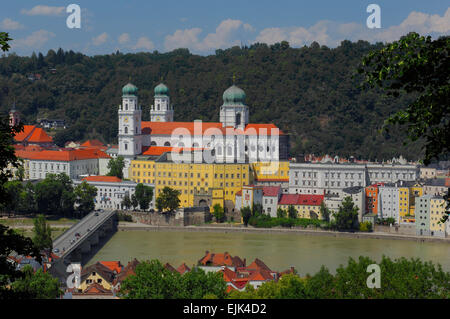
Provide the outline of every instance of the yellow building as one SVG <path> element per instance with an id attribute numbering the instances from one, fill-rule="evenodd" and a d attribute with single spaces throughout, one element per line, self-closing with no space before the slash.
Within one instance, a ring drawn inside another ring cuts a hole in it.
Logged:
<path id="1" fill-rule="evenodd" d="M 298 218 L 304 218 L 323 219 L 320 210 L 321 204 L 324 199 L 324 195 L 297 194 L 283 194 L 280 199 L 278 207 L 288 212 L 289 206 L 293 206 L 298 213 Z"/>
<path id="2" fill-rule="evenodd" d="M 112 290 L 112 283 L 114 279 L 114 272 L 113 272 L 105 266 L 97 262 L 97 263 L 89 266 L 83 269 L 81 275 L 80 287 L 77 289 L 80 291 L 84 291 L 92 284 L 96 283 L 100 285 L 104 288 L 108 290 Z"/>
<path id="3" fill-rule="evenodd" d="M 411 222 L 414 220 L 415 212 L 415 198 L 423 195 L 423 186 L 419 184 L 415 184 L 411 186 L 398 187 L 399 197 L 399 213 L 400 217 L 403 222 Z"/>
<path id="4" fill-rule="evenodd" d="M 256 162 L 251 164 L 253 174 L 256 181 L 261 182 L 267 181 L 282 182 L 289 182 L 289 161 L 279 161 L 275 162 Z"/>
<path id="5" fill-rule="evenodd" d="M 446 207 L 446 203 L 444 199 L 439 197 L 434 197 L 430 199 L 430 231 L 433 236 L 440 235 L 445 237 L 445 233 L 446 223 L 440 223 L 441 218 L 446 215 L 445 209 Z"/>
<path id="6" fill-rule="evenodd" d="M 139 158 L 131 162 L 130 171 L 130 178 L 137 183 L 149 183 L 155 185 L 155 197 L 167 186 L 180 191 L 181 194 L 179 198 L 181 207 L 190 207 L 202 204 L 203 199 L 211 209 L 217 203 L 225 207 L 224 201 L 231 201 L 234 205 L 235 199 L 235 194 L 245 185 L 250 183 L 250 178 L 249 164 L 223 163 L 175 163 L 171 161 L 156 161 L 149 158 Z"/>

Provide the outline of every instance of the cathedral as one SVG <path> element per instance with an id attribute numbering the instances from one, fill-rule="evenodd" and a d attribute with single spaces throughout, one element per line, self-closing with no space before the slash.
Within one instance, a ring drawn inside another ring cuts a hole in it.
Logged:
<path id="1" fill-rule="evenodd" d="M 138 88 L 129 82 L 122 89 L 122 102 L 118 110 L 118 155 L 125 159 L 124 177 L 128 179 L 128 169 L 132 160 L 139 156 L 175 151 L 174 155 L 179 155 L 180 161 L 187 162 L 180 154 L 200 153 L 200 162 L 239 163 L 264 162 L 276 162 L 288 159 L 288 136 L 273 124 L 249 124 L 249 109 L 245 102 L 246 96 L 243 90 L 233 84 L 223 94 L 223 103 L 220 107 L 220 122 L 203 122 L 199 120 L 192 122 L 174 122 L 174 107 L 170 102 L 169 88 L 162 82 L 154 88 L 154 104 L 150 108 L 150 121 L 141 121 L 142 111 L 138 101 Z"/>

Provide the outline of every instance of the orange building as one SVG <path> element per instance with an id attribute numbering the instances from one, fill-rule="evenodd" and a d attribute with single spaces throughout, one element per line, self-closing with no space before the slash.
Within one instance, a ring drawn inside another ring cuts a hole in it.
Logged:
<path id="1" fill-rule="evenodd" d="M 379 192 L 378 187 L 384 185 L 384 183 L 376 183 L 365 188 L 365 194 L 366 198 L 365 199 L 366 205 L 365 214 L 373 214 L 377 215 L 378 213 L 378 196 Z"/>

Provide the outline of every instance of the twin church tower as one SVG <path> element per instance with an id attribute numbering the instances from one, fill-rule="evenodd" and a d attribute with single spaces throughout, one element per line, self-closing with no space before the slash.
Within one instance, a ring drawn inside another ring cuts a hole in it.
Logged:
<path id="1" fill-rule="evenodd" d="M 142 122 L 142 109 L 138 102 L 138 88 L 134 85 L 128 82 L 122 89 L 122 103 L 119 107 L 118 114 L 119 118 L 118 143 L 118 155 L 125 158 L 126 166 L 123 174 L 127 178 L 128 167 L 134 157 L 141 154 L 144 147 L 152 145 L 163 146 L 168 145 L 172 145 L 169 140 L 162 145 L 158 145 L 151 137 L 152 133 L 155 137 L 159 135 L 156 131 L 162 122 L 173 122 L 174 112 L 173 105 L 170 104 L 169 89 L 165 84 L 161 83 L 154 88 L 154 104 L 150 109 L 150 122 Z M 246 96 L 244 91 L 233 84 L 223 93 L 223 104 L 220 108 L 220 123 L 216 123 L 219 128 L 232 127 L 244 131 L 249 121 L 249 110 L 245 103 Z M 186 125 L 186 122 L 179 122 L 180 126 Z M 150 129 L 143 131 L 143 127 Z"/>

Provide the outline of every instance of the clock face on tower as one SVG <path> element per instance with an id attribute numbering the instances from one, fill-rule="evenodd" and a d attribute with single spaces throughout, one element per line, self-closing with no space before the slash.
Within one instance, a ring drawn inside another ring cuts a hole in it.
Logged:
<path id="1" fill-rule="evenodd" d="M 128 121 L 128 117 L 125 117 L 124 120 L 125 123 L 129 122 Z"/>
<path id="2" fill-rule="evenodd" d="M 156 118 L 157 123 L 158 122 L 162 120 L 161 119 L 158 115 Z"/>

